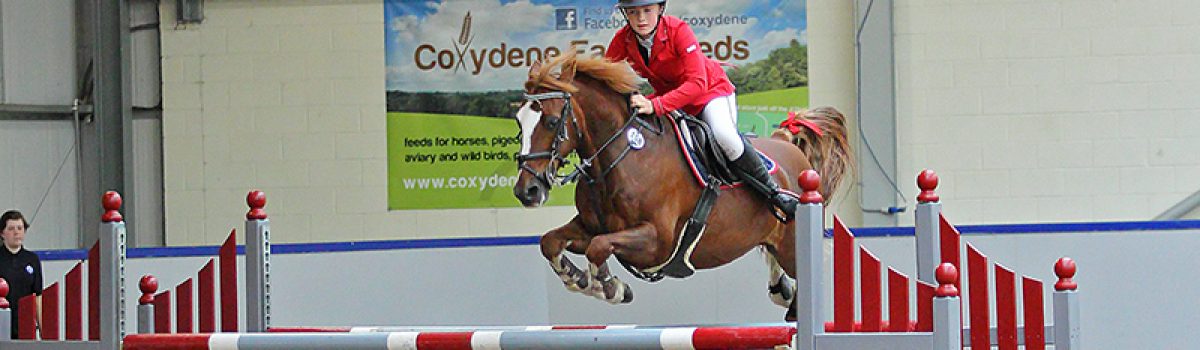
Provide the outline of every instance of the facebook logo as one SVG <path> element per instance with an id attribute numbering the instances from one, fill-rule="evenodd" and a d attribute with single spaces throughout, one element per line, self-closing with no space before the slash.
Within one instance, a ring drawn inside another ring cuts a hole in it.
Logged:
<path id="1" fill-rule="evenodd" d="M 577 17 L 577 12 L 575 8 L 560 8 L 556 10 L 556 30 L 573 30 L 577 29 L 578 18 Z"/>

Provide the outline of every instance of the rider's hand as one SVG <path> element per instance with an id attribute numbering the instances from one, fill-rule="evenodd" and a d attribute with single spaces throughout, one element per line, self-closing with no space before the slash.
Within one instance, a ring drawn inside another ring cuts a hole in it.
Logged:
<path id="1" fill-rule="evenodd" d="M 638 94 L 633 94 L 630 98 L 630 104 L 632 108 L 636 110 L 640 114 L 650 114 L 654 113 L 652 102 L 648 99 L 642 95 Z"/>

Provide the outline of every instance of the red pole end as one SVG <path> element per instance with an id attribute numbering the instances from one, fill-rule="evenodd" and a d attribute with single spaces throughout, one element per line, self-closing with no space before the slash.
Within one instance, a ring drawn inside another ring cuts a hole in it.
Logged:
<path id="1" fill-rule="evenodd" d="M 823 199 L 819 191 L 821 181 L 820 176 L 816 171 L 810 169 L 802 171 L 799 177 L 798 182 L 802 190 L 802 193 L 799 199 L 801 203 L 808 204 L 818 204 L 823 202 Z"/>
<path id="2" fill-rule="evenodd" d="M 259 190 L 252 190 L 247 195 L 246 200 L 250 210 L 246 215 L 247 220 L 263 220 L 267 219 L 267 214 L 263 209 L 266 204 L 266 198 L 265 193 Z"/>
<path id="3" fill-rule="evenodd" d="M 1058 291 L 1077 290 L 1077 283 L 1072 279 L 1076 273 L 1076 265 L 1072 258 L 1066 257 L 1062 257 L 1056 263 L 1054 269 L 1056 275 L 1059 278 L 1055 285 L 1055 290 Z"/>
<path id="4" fill-rule="evenodd" d="M 154 299 L 154 294 L 158 288 L 158 280 L 153 276 L 148 274 L 142 276 L 139 282 L 139 288 L 143 295 L 139 299 L 139 305 L 148 305 L 153 303 Z"/>
<path id="5" fill-rule="evenodd" d="M 123 221 L 123 218 L 119 211 L 122 204 L 122 200 L 120 194 L 115 191 L 107 191 L 102 198 L 102 205 L 105 211 L 102 217 L 102 222 L 119 222 Z"/>
<path id="6" fill-rule="evenodd" d="M 959 292 L 955 285 L 959 277 L 957 268 L 949 262 L 940 264 L 936 270 L 935 277 L 939 285 L 935 292 L 936 297 L 955 297 L 959 296 Z"/>
<path id="7" fill-rule="evenodd" d="M 10 305 L 7 299 L 10 287 L 4 278 L 0 278 L 0 309 L 9 309 Z"/>
<path id="8" fill-rule="evenodd" d="M 921 190 L 921 191 L 917 198 L 920 203 L 939 202 L 939 196 L 933 191 L 937 188 L 939 180 L 936 172 L 926 169 L 921 172 L 918 176 L 917 181 L 918 186 Z"/>

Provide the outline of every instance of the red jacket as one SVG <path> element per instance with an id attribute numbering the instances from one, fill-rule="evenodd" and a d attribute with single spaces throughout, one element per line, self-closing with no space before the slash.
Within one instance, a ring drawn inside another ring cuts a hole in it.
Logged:
<path id="1" fill-rule="evenodd" d="M 649 65 L 645 64 L 640 53 L 636 35 L 628 25 L 617 31 L 607 49 L 605 56 L 613 60 L 627 60 L 637 73 L 648 80 L 654 89 L 654 94 L 647 96 L 653 103 L 655 114 L 662 115 L 678 109 L 692 115 L 698 115 L 711 99 L 734 93 L 735 89 L 719 63 L 703 54 L 693 31 L 684 21 L 672 16 L 662 16 L 657 28 L 649 59 Z"/>

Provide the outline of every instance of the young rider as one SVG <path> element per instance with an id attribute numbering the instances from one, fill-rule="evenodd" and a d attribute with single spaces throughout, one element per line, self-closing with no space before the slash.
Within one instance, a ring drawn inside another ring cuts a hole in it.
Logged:
<path id="1" fill-rule="evenodd" d="M 661 115 L 677 110 L 701 117 L 710 127 L 721 149 L 742 176 L 749 176 L 766 187 L 758 189 L 786 216 L 785 222 L 791 220 L 798 201 L 794 196 L 781 190 L 750 143 L 744 140 L 736 129 L 737 107 L 734 87 L 727 77 L 719 62 L 706 57 L 701 51 L 694 33 L 686 23 L 676 17 L 663 15 L 667 0 L 619 0 L 616 6 L 627 19 L 627 26 L 618 29 L 607 49 L 605 56 L 611 60 L 627 60 L 637 73 L 648 80 L 655 92 L 647 97 L 636 93 L 630 97 L 630 104 L 638 113 Z"/>

